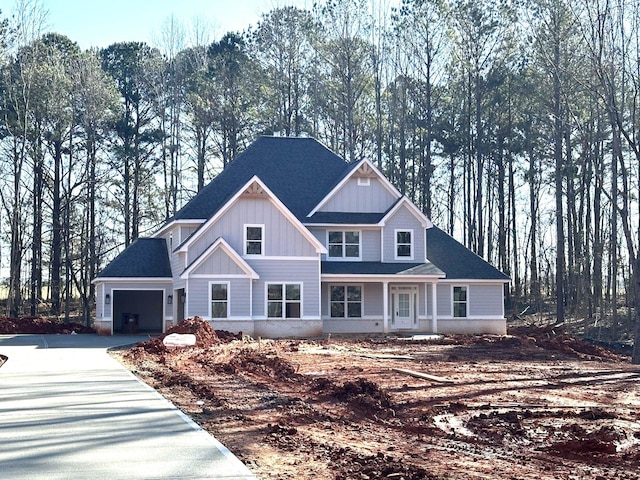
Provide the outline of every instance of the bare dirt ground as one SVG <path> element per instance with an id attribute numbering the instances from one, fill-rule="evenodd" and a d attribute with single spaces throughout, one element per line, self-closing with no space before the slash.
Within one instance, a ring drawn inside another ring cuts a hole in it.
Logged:
<path id="1" fill-rule="evenodd" d="M 548 328 L 519 328 L 504 337 L 445 337 L 434 341 L 393 339 L 253 340 L 211 330 L 207 322 L 189 319 L 171 331 L 196 334 L 197 346 L 168 352 L 159 338 L 115 354 L 122 362 L 220 440 L 262 479 L 537 479 L 640 479 L 640 369 L 627 358 Z M 405 370 L 435 376 L 419 378 L 398 370 Z"/>

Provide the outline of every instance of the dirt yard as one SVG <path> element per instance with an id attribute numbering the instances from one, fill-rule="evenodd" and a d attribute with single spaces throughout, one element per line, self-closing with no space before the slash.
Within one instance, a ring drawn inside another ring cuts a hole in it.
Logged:
<path id="1" fill-rule="evenodd" d="M 211 330 L 207 322 L 187 320 L 173 331 L 197 334 L 197 346 L 168 352 L 159 338 L 115 354 L 122 362 L 220 440 L 262 479 L 518 479 L 640 479 L 640 368 L 631 365 L 629 359 L 550 329 L 522 328 L 505 337 L 446 337 L 436 340 L 366 339 L 327 339 L 320 341 L 239 339 L 230 334 Z"/>

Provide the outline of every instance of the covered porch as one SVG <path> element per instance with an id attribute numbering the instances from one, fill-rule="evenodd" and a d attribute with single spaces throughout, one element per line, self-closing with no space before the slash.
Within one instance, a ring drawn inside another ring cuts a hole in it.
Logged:
<path id="1" fill-rule="evenodd" d="M 352 272 L 341 272 L 345 268 L 344 263 L 336 265 L 332 262 L 323 262 L 321 294 L 321 311 L 325 333 L 438 333 L 438 297 L 437 286 L 444 273 L 430 263 L 414 265 L 408 264 L 388 264 L 373 262 L 350 263 Z"/>

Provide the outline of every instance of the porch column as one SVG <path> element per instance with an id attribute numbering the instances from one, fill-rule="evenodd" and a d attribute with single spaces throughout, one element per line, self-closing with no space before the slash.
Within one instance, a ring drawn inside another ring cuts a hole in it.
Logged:
<path id="1" fill-rule="evenodd" d="M 432 289 L 432 330 L 433 334 L 438 333 L 437 326 L 437 283 L 433 281 L 431 291 Z"/>
<path id="2" fill-rule="evenodd" d="M 389 318 L 388 311 L 389 301 L 388 297 L 389 295 L 388 282 L 384 281 L 383 284 L 383 333 L 388 333 L 389 329 Z"/>

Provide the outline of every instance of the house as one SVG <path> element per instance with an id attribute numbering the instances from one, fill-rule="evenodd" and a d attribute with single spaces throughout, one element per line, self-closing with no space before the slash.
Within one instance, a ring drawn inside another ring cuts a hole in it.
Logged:
<path id="1" fill-rule="evenodd" d="M 211 322 L 213 328 L 266 337 L 314 337 L 329 333 L 505 333 L 504 288 L 509 278 L 432 224 L 411 201 L 401 194 L 368 159 L 350 164 L 312 138 L 261 137 L 256 141 L 151 237 L 138 239 L 105 267 L 95 280 L 97 294 L 95 328 L 105 334 L 136 331 L 160 332 L 183 319 L 197 315 Z"/>

